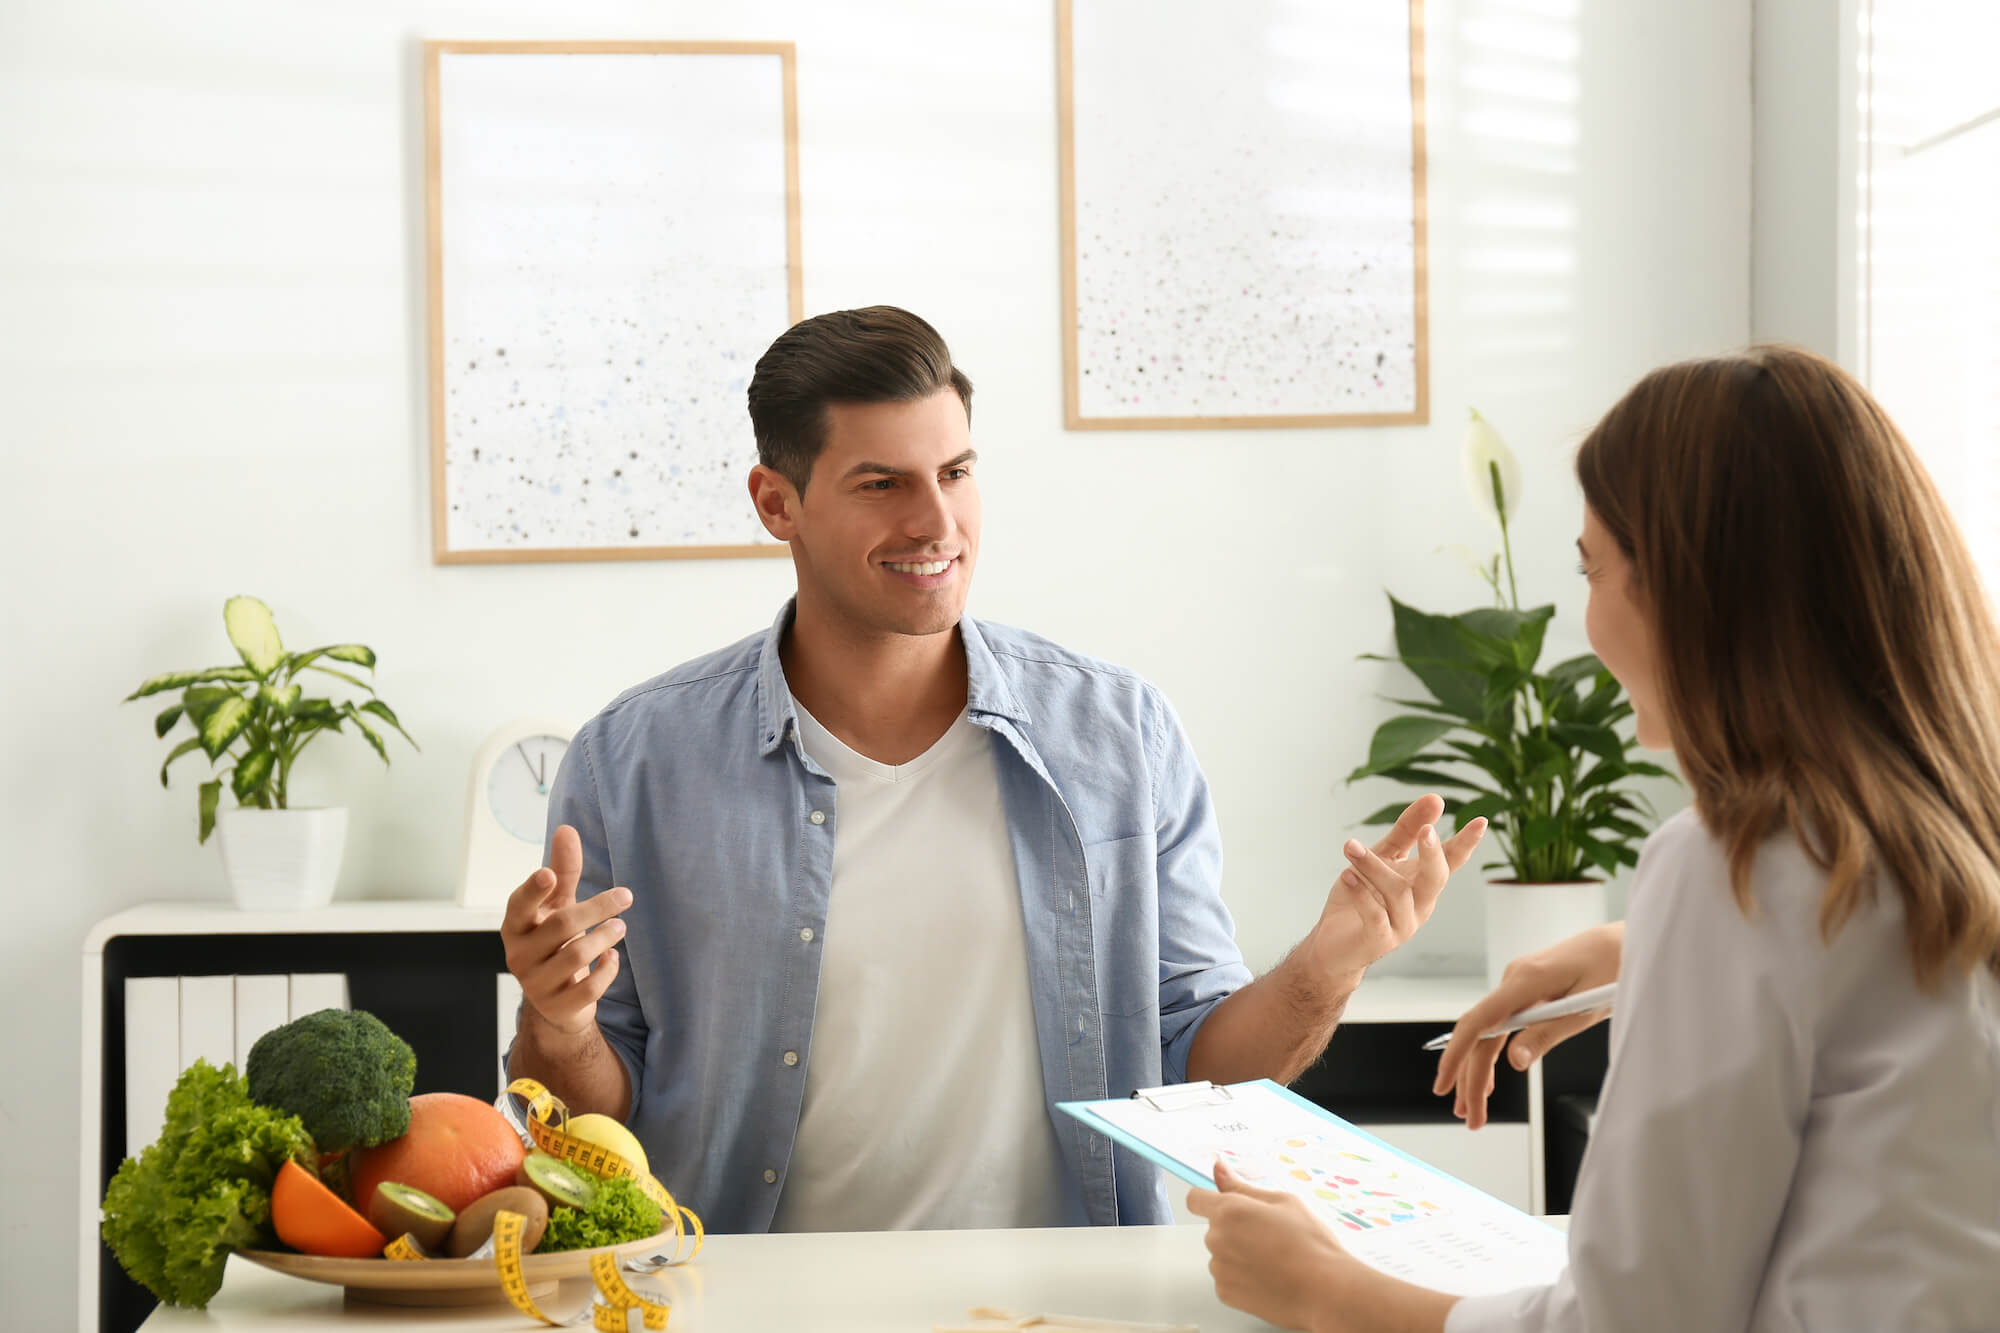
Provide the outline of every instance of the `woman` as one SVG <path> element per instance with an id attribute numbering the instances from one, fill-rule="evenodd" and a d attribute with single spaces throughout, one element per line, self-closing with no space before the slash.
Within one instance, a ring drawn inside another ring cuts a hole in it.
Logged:
<path id="1" fill-rule="evenodd" d="M 1632 886 L 1627 924 L 1592 931 L 1511 967 L 1501 987 L 1462 1019 L 1440 1064 L 1437 1090 L 1455 1087 L 1459 1114 L 1478 1127 L 1502 1040 L 1477 1037 L 1507 1012 L 1615 977 L 1620 983 L 1608 1074 L 1572 1210 L 1569 1269 L 1554 1285 L 1462 1300 L 1408 1285 L 1358 1263 L 1296 1198 L 1247 1188 L 1218 1166 L 1219 1193 L 1197 1191 L 1220 1297 L 1283 1325 L 1321 1330 L 1767 1330 L 1785 1332 L 2000 1329 L 2000 636 L 1961 537 L 1908 444 L 1864 390 L 1831 363 L 1797 349 L 1764 348 L 1663 368 L 1641 381 L 1586 438 L 1576 462 L 1586 507 L 1580 543 L 1592 647 L 1630 693 L 1641 743 L 1674 751 L 1694 802 L 1649 839 Z M 1588 1018 L 1518 1034 L 1509 1059 L 1521 1068 Z M 1384 885 L 1400 871 L 1364 856 L 1355 871 Z"/>

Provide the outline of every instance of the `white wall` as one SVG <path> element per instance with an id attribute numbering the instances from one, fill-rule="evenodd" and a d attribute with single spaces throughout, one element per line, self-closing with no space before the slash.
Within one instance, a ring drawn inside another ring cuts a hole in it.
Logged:
<path id="1" fill-rule="evenodd" d="M 216 849 L 195 846 L 192 769 L 163 793 L 149 707 L 117 703 L 145 675 L 228 658 L 218 610 L 237 591 L 265 597 L 291 643 L 359 638 L 380 652 L 379 686 L 424 746 L 387 771 L 356 742 L 324 743 L 294 777 L 300 801 L 345 801 L 354 819 L 341 897 L 448 897 L 455 878 L 468 760 L 490 727 L 524 713 L 586 715 L 628 683 L 766 624 L 790 583 L 780 561 L 438 568 L 429 561 L 418 60 L 423 37 L 773 38 L 798 42 L 806 308 L 899 302 L 933 319 L 976 380 L 988 532 L 974 608 L 1142 669 L 1180 708 L 1217 791 L 1229 857 L 1227 889 L 1252 964 L 1268 967 L 1314 918 L 1354 820 L 1395 793 L 1342 785 L 1383 711 L 1384 670 L 1355 656 L 1389 646 L 1384 588 L 1439 611 L 1476 605 L 1481 588 L 1439 545 L 1490 542 L 1457 477 L 1457 439 L 1471 404 L 1499 424 L 1524 460 L 1527 495 L 1518 544 L 1523 596 L 1558 601 L 1550 653 L 1582 650 L 1569 449 L 1631 379 L 1658 363 L 1743 342 L 1749 312 L 1750 20 L 1741 1 L 1432 0 L 1428 8 L 1432 426 L 1388 430 L 1066 434 L 1061 428 L 1053 14 L 1047 3 L 574 0 L 572 4 L 49 0 L 0 8 L 0 329 L 7 635 L 0 684 L 10 715 L 0 830 L 13 889 L 0 966 L 10 1079 L 0 1086 L 1 1191 L 14 1198 L 74 1198 L 79 946 L 89 923 L 141 899 L 225 896 Z M 0 1284 L 23 1325 L 68 1323 L 75 1228 L 62 1204 L 40 1221 L 17 1207 L 0 1220 Z M 1473 876 L 1462 876 L 1398 969 L 1477 970 L 1482 916 Z"/>
<path id="2" fill-rule="evenodd" d="M 1857 305 L 1861 288 L 1860 157 L 1862 142 L 1857 49 L 1860 0 L 1755 0 L 1753 8 L 1751 336 L 1756 340 L 1794 343 L 1836 360 L 1851 371 L 1861 372 L 1861 341 Z"/>

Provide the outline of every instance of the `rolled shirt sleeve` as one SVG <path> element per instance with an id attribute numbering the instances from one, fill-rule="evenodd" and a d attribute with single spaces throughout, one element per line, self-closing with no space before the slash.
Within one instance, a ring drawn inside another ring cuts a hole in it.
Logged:
<path id="1" fill-rule="evenodd" d="M 1210 790 L 1191 746 L 1172 707 L 1156 689 L 1146 688 L 1146 716 L 1154 791 L 1156 872 L 1159 912 L 1159 1005 L 1163 1076 L 1167 1083 L 1185 1082 L 1189 1055 L 1197 1031 L 1217 1003 L 1252 979 L 1236 945 L 1233 921 L 1221 898 L 1222 852 L 1220 834 Z"/>

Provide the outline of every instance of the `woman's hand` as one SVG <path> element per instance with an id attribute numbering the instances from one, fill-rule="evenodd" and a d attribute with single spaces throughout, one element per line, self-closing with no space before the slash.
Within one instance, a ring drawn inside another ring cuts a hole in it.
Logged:
<path id="1" fill-rule="evenodd" d="M 1338 1310 L 1335 1288 L 1343 1268 L 1357 1263 L 1297 1195 L 1250 1186 L 1219 1161 L 1213 1170 L 1217 1191 L 1192 1189 L 1186 1198 L 1189 1211 L 1208 1220 L 1206 1242 L 1212 1256 L 1209 1266 L 1220 1300 L 1287 1329 L 1319 1327 Z"/>
<path id="2" fill-rule="evenodd" d="M 1546 949 L 1517 959 L 1507 966 L 1500 985 L 1461 1017 L 1440 1060 L 1433 1090 L 1439 1096 L 1456 1086 L 1455 1114 L 1475 1130 L 1485 1124 L 1487 1102 L 1494 1085 L 1494 1066 L 1503 1045 L 1513 1068 L 1524 1070 L 1556 1045 L 1609 1016 L 1609 1008 L 1535 1024 L 1509 1036 L 1486 1038 L 1479 1036 L 1525 1008 L 1617 980 L 1621 961 L 1624 923 L 1616 922 L 1588 929 Z"/>

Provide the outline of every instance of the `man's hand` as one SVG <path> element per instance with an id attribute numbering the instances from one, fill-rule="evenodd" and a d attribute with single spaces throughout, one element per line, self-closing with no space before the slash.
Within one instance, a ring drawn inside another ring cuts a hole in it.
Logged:
<path id="1" fill-rule="evenodd" d="M 613 887 L 580 904 L 575 896 L 583 865 L 579 836 L 570 825 L 562 825 L 553 835 L 549 866 L 539 869 L 510 895 L 500 929 L 508 968 L 520 983 L 526 1003 L 548 1026 L 568 1035 L 581 1034 L 595 1027 L 597 1003 L 618 973 L 619 960 L 614 947 L 626 930 L 618 916 L 632 901 L 629 889 Z"/>
<path id="2" fill-rule="evenodd" d="M 1443 812 L 1442 798 L 1426 794 L 1410 804 L 1389 832 L 1372 849 L 1351 838 L 1344 847 L 1351 865 L 1339 876 L 1307 944 L 1328 974 L 1354 976 L 1407 941 L 1431 914 L 1449 875 L 1465 864 L 1483 836 L 1488 821 L 1475 818 L 1451 838 L 1441 843 L 1433 826 Z"/>

